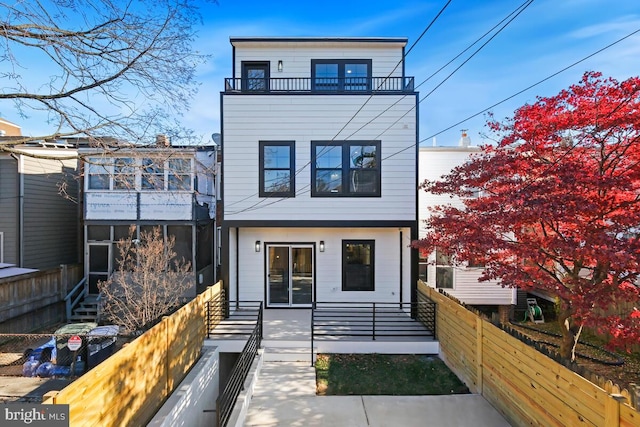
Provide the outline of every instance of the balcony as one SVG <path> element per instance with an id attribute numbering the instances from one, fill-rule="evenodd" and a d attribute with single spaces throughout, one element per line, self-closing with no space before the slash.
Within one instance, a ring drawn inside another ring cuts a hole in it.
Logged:
<path id="1" fill-rule="evenodd" d="M 285 93 L 320 94 L 349 94 L 392 93 L 414 93 L 414 77 L 375 77 L 327 78 L 293 77 L 291 78 L 225 78 L 225 93 L 229 94 L 236 93 L 264 94 Z"/>

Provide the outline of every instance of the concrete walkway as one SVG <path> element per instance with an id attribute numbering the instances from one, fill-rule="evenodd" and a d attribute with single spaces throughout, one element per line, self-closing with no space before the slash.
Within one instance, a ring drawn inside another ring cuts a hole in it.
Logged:
<path id="1" fill-rule="evenodd" d="M 281 426 L 304 427 L 308 426 L 355 427 L 366 426 L 441 427 L 506 427 L 510 425 L 481 395 L 414 396 L 315 396 L 315 372 L 308 362 L 273 362 L 264 360 L 245 419 L 244 426 Z"/>

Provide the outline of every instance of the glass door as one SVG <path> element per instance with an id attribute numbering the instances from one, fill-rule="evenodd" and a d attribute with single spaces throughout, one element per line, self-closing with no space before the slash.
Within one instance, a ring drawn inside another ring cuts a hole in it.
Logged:
<path id="1" fill-rule="evenodd" d="M 96 244 L 90 243 L 88 247 L 89 252 L 88 255 L 88 269 L 89 291 L 90 294 L 98 294 L 99 292 L 97 285 L 99 281 L 103 281 L 107 279 L 111 271 L 111 267 L 110 263 L 111 257 L 111 244 Z"/>
<path id="2" fill-rule="evenodd" d="M 313 299 L 313 253 L 312 246 L 292 245 L 267 245 L 267 305 L 273 307 L 282 306 L 286 307 L 297 306 L 309 306 Z"/>

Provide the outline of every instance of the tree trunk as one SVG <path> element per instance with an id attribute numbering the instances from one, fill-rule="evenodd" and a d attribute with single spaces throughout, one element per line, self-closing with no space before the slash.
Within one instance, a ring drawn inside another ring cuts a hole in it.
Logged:
<path id="1" fill-rule="evenodd" d="M 569 305 L 565 302 L 561 302 L 560 312 L 558 316 L 558 320 L 562 336 L 562 339 L 559 352 L 561 357 L 566 360 L 572 360 L 572 351 L 575 344 L 575 339 L 576 337 L 571 324 L 571 319 L 572 311 Z"/>

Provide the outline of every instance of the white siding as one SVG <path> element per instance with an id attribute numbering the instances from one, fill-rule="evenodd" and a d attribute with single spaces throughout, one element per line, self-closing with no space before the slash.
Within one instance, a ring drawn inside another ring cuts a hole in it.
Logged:
<path id="1" fill-rule="evenodd" d="M 402 66 L 398 65 L 402 59 L 403 52 L 400 44 L 392 44 L 388 43 L 378 44 L 365 43 L 359 44 L 332 43 L 332 45 L 307 43 L 293 43 L 241 44 L 235 48 L 235 78 L 241 78 L 241 63 L 247 61 L 270 62 L 270 78 L 311 77 L 311 59 L 372 59 L 372 77 L 402 76 Z M 279 60 L 283 61 L 283 71 L 278 73 L 277 66 Z"/>
<path id="2" fill-rule="evenodd" d="M 225 220 L 269 219 L 274 220 L 304 219 L 309 220 L 415 220 L 416 173 L 415 148 L 416 141 L 415 96 L 374 96 L 353 120 L 349 121 L 369 97 L 364 95 L 329 96 L 325 95 L 273 96 L 247 95 L 229 95 L 224 97 L 223 127 L 224 131 L 224 176 Z M 381 140 L 381 197 L 351 198 L 310 197 L 311 171 L 311 140 Z M 259 140 L 295 141 L 296 197 L 276 201 L 258 197 Z M 348 122 L 348 126 L 341 132 L 339 131 Z M 375 117 L 388 108 L 380 117 Z"/>
<path id="3" fill-rule="evenodd" d="M 350 301 L 400 302 L 400 266 L 402 257 L 402 299 L 406 302 L 410 301 L 410 229 L 362 228 L 336 229 L 319 228 L 315 229 L 289 228 L 244 228 L 240 230 L 239 243 L 239 300 L 265 300 L 266 253 L 263 246 L 260 252 L 255 252 L 255 242 L 293 244 L 299 243 L 316 244 L 315 259 L 315 282 L 317 301 L 327 302 Z M 342 239 L 375 239 L 375 290 L 371 292 L 358 291 L 342 292 Z M 230 295 L 236 295 L 235 266 L 235 245 L 231 242 L 230 247 L 231 260 L 230 265 Z M 320 253 L 317 247 L 320 240 L 325 241 L 325 251 Z M 235 236 L 235 231 L 231 231 L 231 237 Z M 399 239 L 402 231 L 402 243 Z"/>
<path id="4" fill-rule="evenodd" d="M 515 304 L 515 289 L 501 286 L 498 281 L 479 282 L 478 280 L 482 273 L 482 269 L 476 268 L 467 268 L 463 266 L 454 268 L 453 289 L 443 289 L 448 293 L 465 303 L 479 305 L 506 305 Z M 422 147 L 419 153 L 419 184 L 426 180 L 436 180 L 448 173 L 455 167 L 466 162 L 472 153 L 476 153 L 480 151 L 479 147 Z M 455 206 L 463 206 L 459 199 L 452 199 L 448 196 L 440 196 L 431 194 L 424 191 L 419 191 L 419 235 L 421 239 L 425 234 L 424 220 L 428 218 L 430 214 L 429 208 L 443 204 L 451 204 Z M 428 281 L 429 286 L 435 286 L 435 266 L 428 266 Z"/>

